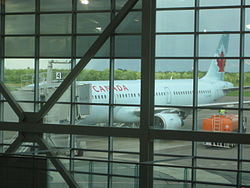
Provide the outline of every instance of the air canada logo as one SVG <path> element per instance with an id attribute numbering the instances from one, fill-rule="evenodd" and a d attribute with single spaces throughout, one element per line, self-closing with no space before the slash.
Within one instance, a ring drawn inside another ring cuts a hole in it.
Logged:
<path id="1" fill-rule="evenodd" d="M 225 59 L 217 59 L 217 64 L 219 68 L 219 72 L 224 72 L 224 69 L 226 61 Z M 219 57 L 224 57 L 224 55 L 223 50 L 219 55 Z"/>

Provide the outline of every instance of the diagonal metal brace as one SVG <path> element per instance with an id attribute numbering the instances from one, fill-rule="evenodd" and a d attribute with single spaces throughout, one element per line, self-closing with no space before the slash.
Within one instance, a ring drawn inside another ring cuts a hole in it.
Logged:
<path id="1" fill-rule="evenodd" d="M 52 95 L 41 109 L 39 112 L 39 118 L 37 121 L 41 120 L 49 111 L 54 105 L 57 101 L 67 89 L 80 73 L 82 70 L 88 63 L 93 57 L 101 47 L 112 34 L 118 26 L 137 2 L 139 0 L 128 0 L 121 10 L 119 12 L 102 33 L 92 45 L 89 49 L 74 68 L 63 81 L 57 89 Z"/>
<path id="2" fill-rule="evenodd" d="M 19 118 L 19 121 L 22 121 L 23 120 L 25 116 L 24 117 L 24 112 L 20 105 L 17 103 L 15 99 L 9 91 L 8 89 L 0 79 L 0 93 L 2 93 L 2 94 L 5 98 L 13 110 Z"/>
<path id="3" fill-rule="evenodd" d="M 34 136 L 34 140 L 43 150 L 47 150 L 47 156 L 49 156 L 52 163 L 61 175 L 66 182 L 70 188 L 79 188 L 79 187 L 75 180 L 67 170 L 64 166 L 59 159 L 58 160 L 52 151 L 51 153 L 51 149 L 50 147 L 47 143 L 42 137 L 35 135 Z"/>

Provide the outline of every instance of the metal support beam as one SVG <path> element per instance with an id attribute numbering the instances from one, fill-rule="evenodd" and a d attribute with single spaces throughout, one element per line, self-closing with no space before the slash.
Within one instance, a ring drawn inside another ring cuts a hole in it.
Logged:
<path id="1" fill-rule="evenodd" d="M 24 117 L 24 113 L 21 107 L 16 101 L 15 99 L 4 84 L 0 79 L 0 93 L 2 93 L 2 94 L 5 98 L 13 110 L 19 118 L 19 121 L 22 121 L 23 120 L 25 116 Z"/>
<path id="2" fill-rule="evenodd" d="M 57 159 L 55 155 L 53 153 L 51 148 L 50 147 L 42 137 L 41 134 L 33 133 L 27 133 L 27 135 L 25 136 L 26 133 L 21 133 L 23 134 L 19 134 L 17 138 L 15 140 L 6 151 L 5 154 L 10 154 L 15 152 L 21 145 L 24 141 L 33 142 L 37 143 L 43 150 L 48 151 L 46 154 L 50 159 L 52 163 L 61 175 L 70 188 L 80 188 L 74 179 L 64 166 L 59 159 Z"/>
<path id="3" fill-rule="evenodd" d="M 122 137 L 137 138 L 142 135 L 142 132 L 138 129 L 125 128 L 111 127 L 103 127 L 85 126 L 69 125 L 51 124 L 41 125 L 43 124 L 37 125 L 33 125 L 32 123 L 23 125 L 20 126 L 20 124 L 12 122 L 0 122 L 0 130 L 11 131 L 16 131 L 32 133 L 43 133 L 64 134 L 85 135 L 90 135 L 97 136 L 95 135 L 104 136 L 113 136 Z"/>
<path id="4" fill-rule="evenodd" d="M 137 2 L 139 0 L 128 0 L 127 2 L 120 11 L 110 23 L 103 32 L 97 39 L 85 54 L 74 68 L 68 75 L 57 89 L 48 100 L 46 104 L 43 106 L 39 112 L 39 117 L 38 121 L 44 117 L 49 111 L 57 101 L 67 89 L 80 73 L 82 70 L 94 56 L 101 47 L 111 35 L 133 7 Z"/>
<path id="5" fill-rule="evenodd" d="M 142 0 L 142 42 L 141 46 L 142 50 L 142 60 L 141 71 L 142 75 L 141 82 L 141 108 L 140 129 L 142 133 L 140 139 L 140 163 L 149 161 L 153 161 L 153 139 L 149 136 L 150 130 L 154 123 L 154 101 L 155 63 L 155 10 L 156 12 L 155 5 L 155 1 L 149 0 Z M 149 188 L 153 187 L 153 167 L 149 165 L 140 165 L 139 170 L 139 188 Z"/>
<path id="6" fill-rule="evenodd" d="M 9 147 L 5 152 L 6 154 L 10 154 L 15 152 L 21 145 L 24 140 L 24 136 L 21 134 L 19 134 L 17 138 L 15 140 Z"/>
<path id="7" fill-rule="evenodd" d="M 61 175 L 63 178 L 67 183 L 70 188 L 79 188 L 79 187 L 75 180 L 67 170 L 64 166 L 59 159 L 57 159 L 55 155 L 51 151 L 51 149 L 44 139 L 36 135 L 34 135 L 34 140 L 43 150 L 47 150 L 47 156 L 50 157 L 50 160 L 55 167 Z"/>

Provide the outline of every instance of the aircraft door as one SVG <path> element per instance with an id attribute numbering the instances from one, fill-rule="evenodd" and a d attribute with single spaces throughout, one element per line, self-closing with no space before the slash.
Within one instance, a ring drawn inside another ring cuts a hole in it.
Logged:
<path id="1" fill-rule="evenodd" d="M 81 85 L 78 85 L 77 88 L 77 100 L 76 100 L 77 102 L 86 103 L 91 103 L 92 101 L 92 84 L 85 84 Z M 77 105 L 77 107 L 78 115 L 82 116 L 83 115 L 89 115 L 91 111 L 91 105 L 88 105 L 81 104 Z"/>
<path id="2" fill-rule="evenodd" d="M 166 97 L 166 103 L 169 104 L 171 103 L 171 92 L 169 88 L 167 87 L 165 87 Z"/>

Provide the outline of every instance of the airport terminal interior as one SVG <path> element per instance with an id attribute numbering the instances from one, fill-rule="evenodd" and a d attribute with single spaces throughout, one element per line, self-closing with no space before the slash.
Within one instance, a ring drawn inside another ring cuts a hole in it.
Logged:
<path id="1" fill-rule="evenodd" d="M 250 188 L 250 0 L 0 0 L 0 188 L 180 188 Z"/>

